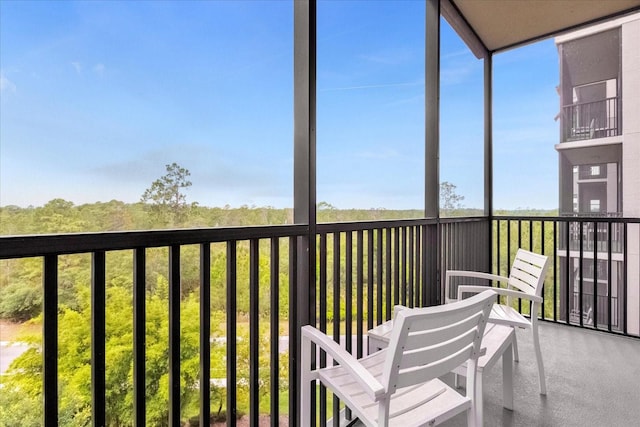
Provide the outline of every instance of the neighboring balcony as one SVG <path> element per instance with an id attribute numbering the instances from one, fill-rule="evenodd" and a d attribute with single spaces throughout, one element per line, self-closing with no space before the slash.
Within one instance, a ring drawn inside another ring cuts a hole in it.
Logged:
<path id="1" fill-rule="evenodd" d="M 622 254 L 624 249 L 624 222 L 619 222 L 615 219 L 622 217 L 621 213 L 591 214 L 563 214 L 562 217 L 567 218 L 567 222 L 563 223 L 560 234 L 560 250 L 567 250 L 567 242 L 569 242 L 568 249 L 571 251 L 582 251 L 602 253 L 610 252 L 616 254 Z M 594 218 L 602 218 L 602 221 L 594 220 Z M 568 219 L 574 217 L 576 221 Z"/>
<path id="2" fill-rule="evenodd" d="M 610 97 L 602 100 L 591 102 L 578 103 L 562 107 L 562 142 L 566 142 L 601 138 L 617 136 L 621 134 L 622 126 L 618 113 L 619 109 L 619 97 Z"/>

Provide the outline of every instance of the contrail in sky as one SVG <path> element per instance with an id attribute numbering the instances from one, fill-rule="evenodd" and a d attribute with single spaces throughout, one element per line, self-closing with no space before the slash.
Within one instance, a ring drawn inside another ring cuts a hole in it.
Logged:
<path id="1" fill-rule="evenodd" d="M 353 86 L 332 88 L 320 89 L 320 92 L 334 91 L 355 90 L 375 88 L 395 87 L 408 86 L 416 86 L 423 85 L 423 82 L 408 82 L 406 83 L 396 83 L 373 85 L 369 85 Z"/>

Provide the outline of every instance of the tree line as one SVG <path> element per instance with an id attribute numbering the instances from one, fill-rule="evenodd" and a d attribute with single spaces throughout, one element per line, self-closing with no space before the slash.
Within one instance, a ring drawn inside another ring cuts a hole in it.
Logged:
<path id="1" fill-rule="evenodd" d="M 146 229 L 218 227 L 292 223 L 293 209 L 278 209 L 271 207 L 204 207 L 186 200 L 185 190 L 190 186 L 189 171 L 174 163 L 166 166 L 167 174 L 152 183 L 137 203 L 111 202 L 76 205 L 64 199 L 55 199 L 40 207 L 0 206 L 0 234 L 5 235 L 140 230 Z M 87 426 L 91 423 L 91 260 L 89 254 L 59 256 L 59 342 L 60 425 Z M 109 426 L 129 426 L 133 417 L 133 321 L 132 306 L 133 284 L 133 258 L 131 250 L 107 252 L 107 329 L 106 333 L 107 365 L 107 413 Z M 147 418 L 150 425 L 165 426 L 168 419 L 168 295 L 167 248 L 147 249 L 146 292 L 146 392 Z M 41 335 L 22 336 L 20 340 L 29 344 L 29 349 L 14 361 L 6 375 L 1 378 L 0 409 L 0 426 L 39 426 L 42 418 L 42 373 Z M 181 397 L 183 418 L 188 419 L 198 414 L 199 344 L 199 247 L 187 246 L 181 252 Z M 42 290 L 42 259 L 0 260 L 0 319 L 41 324 Z M 226 378 L 226 248 L 224 244 L 211 244 L 211 379 Z M 248 383 L 241 380 L 249 376 L 249 252 L 248 244 L 240 241 L 237 254 L 238 356 L 238 404 L 241 412 L 248 410 Z M 259 247 L 260 379 L 261 407 L 267 413 L 269 402 L 269 352 L 270 282 L 270 248 L 262 243 Z M 421 210 L 339 209 L 326 202 L 319 202 L 317 216 L 319 222 L 402 219 L 422 217 Z M 287 334 L 289 296 L 288 289 L 288 246 L 285 238 L 280 254 L 279 301 L 278 316 L 281 321 L 281 335 Z M 443 204 L 449 216 L 461 216 L 480 213 L 462 207 L 463 197 L 456 195 L 454 184 L 444 183 L 443 193 L 447 199 Z M 211 385 L 211 406 L 214 413 L 224 417 L 225 387 L 214 381 Z M 285 394 L 288 387 L 287 353 L 276 356 L 281 358 L 279 384 Z M 337 316 L 344 322 L 345 307 L 342 303 L 340 313 L 332 313 L 333 298 L 345 297 L 327 294 L 328 320 Z M 327 263 L 332 264 L 333 252 L 330 248 Z M 340 251 L 342 258 L 346 252 L 344 246 Z M 353 310 L 366 310 L 366 305 Z"/>

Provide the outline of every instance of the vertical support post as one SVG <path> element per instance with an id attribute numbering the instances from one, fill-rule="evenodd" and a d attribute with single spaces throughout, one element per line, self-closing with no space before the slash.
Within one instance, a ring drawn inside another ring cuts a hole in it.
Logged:
<path id="1" fill-rule="evenodd" d="M 316 279 L 315 274 L 316 199 L 316 6 L 316 0 L 301 0 L 294 2 L 294 222 L 298 224 L 309 224 L 309 230 L 307 235 L 299 238 L 297 248 L 298 252 L 297 261 L 297 316 L 295 320 L 296 328 L 295 332 L 298 339 L 303 325 L 315 322 L 315 291 Z M 300 349 L 297 348 L 295 354 L 297 378 L 301 378 Z M 299 397 L 296 407 L 300 407 Z M 314 404 L 315 397 L 311 397 Z"/>
<path id="2" fill-rule="evenodd" d="M 300 326 L 309 322 L 313 313 L 310 313 L 310 293 L 315 286 L 315 268 L 310 268 L 315 259 L 316 201 L 315 98 L 315 55 L 316 0 L 294 1 L 294 222 L 298 224 L 309 224 L 309 235 L 301 238 L 303 244 L 299 246 L 298 268 L 299 290 L 299 313 Z"/>
<path id="3" fill-rule="evenodd" d="M 426 0 L 425 31 L 425 218 L 439 218 L 439 117 L 440 95 L 439 85 L 440 75 L 440 0 Z M 425 263 L 432 267 L 423 269 L 425 276 L 422 280 L 430 291 L 423 304 L 427 306 L 435 304 L 440 293 L 440 280 L 438 271 L 440 264 L 441 248 L 438 228 L 435 235 L 431 235 L 429 240 L 436 245 L 428 246 L 437 249 L 428 251 L 425 255 Z"/>
<path id="4" fill-rule="evenodd" d="M 484 267 L 486 272 L 491 272 L 492 260 L 492 246 L 493 238 L 492 234 L 493 226 L 493 133 L 492 124 L 493 120 L 492 113 L 493 80 L 492 78 L 493 66 L 492 61 L 493 55 L 488 51 L 484 58 L 484 215 L 487 219 L 488 232 L 486 258 Z"/>
<path id="5" fill-rule="evenodd" d="M 425 216 L 429 218 L 439 218 L 439 116 L 440 92 L 439 88 L 440 72 L 440 0 L 426 0 L 425 53 Z"/>

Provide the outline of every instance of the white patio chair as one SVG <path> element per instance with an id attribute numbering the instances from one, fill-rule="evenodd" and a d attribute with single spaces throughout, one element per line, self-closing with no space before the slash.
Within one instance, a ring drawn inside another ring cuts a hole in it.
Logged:
<path id="1" fill-rule="evenodd" d="M 303 326 L 302 331 L 301 426 L 311 425 L 311 391 L 314 380 L 318 380 L 339 398 L 365 426 L 400 426 L 404 427 L 436 425 L 466 410 L 468 426 L 476 426 L 476 367 L 481 348 L 481 340 L 490 310 L 495 300 L 495 293 L 490 290 L 453 304 L 399 311 L 395 320 L 388 348 L 357 360 L 329 337 L 312 326 Z M 461 394 L 437 378 L 467 361 L 467 377 L 466 396 Z M 311 370 L 313 343 L 339 365 Z"/>
<path id="2" fill-rule="evenodd" d="M 550 264 L 550 259 L 546 256 L 534 253 L 520 248 L 517 252 L 510 271 L 509 277 L 505 277 L 487 273 L 470 271 L 450 270 L 445 273 L 445 302 L 456 301 L 449 297 L 450 287 L 450 279 L 457 276 L 484 279 L 501 283 L 506 283 L 506 288 L 496 287 L 490 288 L 500 295 L 506 295 L 506 304 L 496 303 L 491 312 L 489 321 L 494 323 L 508 325 L 516 328 L 531 329 L 539 376 L 539 386 L 540 394 L 546 395 L 546 384 L 538 331 L 538 310 L 543 300 L 542 294 L 545 277 Z M 518 297 L 531 302 L 530 317 L 526 318 L 512 306 Z M 458 285 L 457 299 L 461 299 L 464 293 L 476 293 L 486 291 L 488 286 L 467 285 Z M 518 361 L 517 338 L 513 344 L 514 354 L 514 360 Z"/>

